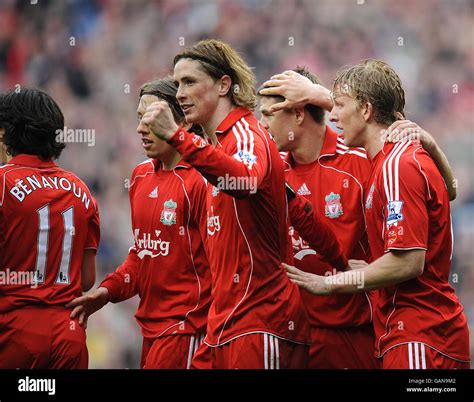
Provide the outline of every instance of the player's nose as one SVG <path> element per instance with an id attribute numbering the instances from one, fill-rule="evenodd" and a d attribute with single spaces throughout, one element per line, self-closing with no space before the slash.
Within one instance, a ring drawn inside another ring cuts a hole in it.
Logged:
<path id="1" fill-rule="evenodd" d="M 338 117 L 337 113 L 335 112 L 335 108 L 333 108 L 330 113 L 329 116 L 329 120 L 332 122 L 337 122 L 339 120 Z"/>
<path id="2" fill-rule="evenodd" d="M 137 133 L 141 135 L 150 133 L 149 132 L 149 127 L 145 124 L 144 124 L 142 119 L 140 119 L 137 126 L 136 131 Z"/>
<path id="3" fill-rule="evenodd" d="M 176 99 L 177 99 L 179 103 L 184 103 L 185 98 L 186 100 L 186 95 L 181 85 L 179 85 L 177 91 L 176 95 Z"/>

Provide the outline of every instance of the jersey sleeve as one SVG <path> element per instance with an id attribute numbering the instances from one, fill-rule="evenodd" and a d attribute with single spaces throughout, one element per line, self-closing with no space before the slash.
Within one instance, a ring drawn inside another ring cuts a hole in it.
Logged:
<path id="1" fill-rule="evenodd" d="M 84 248 L 87 249 L 93 249 L 97 250 L 99 245 L 100 237 L 100 220 L 98 206 L 97 202 L 94 198 L 93 202 L 94 206 L 94 212 L 89 222 L 88 227 L 88 231 L 86 241 Z"/>
<path id="2" fill-rule="evenodd" d="M 140 258 L 138 257 L 135 245 L 133 245 L 129 250 L 126 260 L 117 268 L 115 272 L 108 274 L 99 286 L 100 287 L 106 287 L 109 292 L 109 300 L 114 303 L 120 302 L 128 299 L 138 294 L 138 279 L 140 267 Z M 135 186 L 129 186 L 129 196 L 131 211 L 134 211 L 134 194 Z M 134 183 L 135 179 L 143 165 L 139 165 L 133 171 L 129 182 Z"/>
<path id="3" fill-rule="evenodd" d="M 295 229 L 299 234 L 313 249 L 317 250 L 324 260 L 329 263 L 335 268 L 342 270 L 347 269 L 348 261 L 344 256 L 340 245 L 334 234 L 328 225 L 316 215 L 310 202 L 299 195 L 289 200 L 288 209 L 291 223 Z"/>
<path id="4" fill-rule="evenodd" d="M 176 149 L 188 163 L 192 165 L 212 184 L 228 194 L 237 198 L 242 198 L 254 193 L 260 185 L 267 173 L 269 162 L 269 152 L 262 138 L 250 129 L 243 131 L 239 130 L 234 127 L 229 135 L 234 135 L 236 140 L 232 156 L 208 143 L 198 135 L 189 133 L 182 128 L 178 129 L 168 143 Z"/>
<path id="5" fill-rule="evenodd" d="M 384 219 L 384 248 L 385 252 L 392 250 L 427 249 L 428 243 L 429 221 L 428 217 L 427 202 L 430 196 L 427 179 L 414 153 L 411 155 L 405 154 L 399 160 L 395 159 L 384 164 L 382 170 L 383 186 L 386 202 L 383 213 Z"/>
<path id="6" fill-rule="evenodd" d="M 107 288 L 109 292 L 109 300 L 114 303 L 120 302 L 128 299 L 134 296 L 138 293 L 138 287 L 139 259 L 137 255 L 135 247 L 132 247 L 129 251 L 127 258 L 116 270 L 116 271 L 106 276 L 106 277 L 99 286 Z"/>

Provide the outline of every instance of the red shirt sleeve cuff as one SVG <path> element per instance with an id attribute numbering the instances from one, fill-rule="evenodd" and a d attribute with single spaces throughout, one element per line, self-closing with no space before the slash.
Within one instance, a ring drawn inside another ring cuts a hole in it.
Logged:
<path id="1" fill-rule="evenodd" d="M 174 147 L 176 147 L 180 144 L 184 142 L 185 136 L 189 135 L 189 133 L 182 127 L 178 127 L 178 128 L 175 132 L 170 139 L 167 140 L 168 143 Z"/>
<path id="2" fill-rule="evenodd" d="M 105 278 L 99 286 L 99 287 L 103 287 L 107 288 L 109 295 L 109 301 L 111 302 L 115 302 L 119 299 L 121 290 L 121 285 L 117 281 L 112 278 Z"/>

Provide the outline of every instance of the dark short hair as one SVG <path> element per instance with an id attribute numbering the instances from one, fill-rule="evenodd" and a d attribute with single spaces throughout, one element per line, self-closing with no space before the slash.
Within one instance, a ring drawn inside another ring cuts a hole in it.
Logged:
<path id="1" fill-rule="evenodd" d="M 152 95 L 164 100 L 169 104 L 175 121 L 179 124 L 185 121 L 185 116 L 180 106 L 176 97 L 178 88 L 172 76 L 168 76 L 163 78 L 154 80 L 143 84 L 140 88 L 139 95 L 140 99 L 144 95 Z M 189 131 L 197 134 L 201 136 L 203 135 L 202 127 L 194 123 Z"/>
<path id="2" fill-rule="evenodd" d="M 46 93 L 38 89 L 26 88 L 20 88 L 0 95 L 0 127 L 5 130 L 4 143 L 9 154 L 13 156 L 20 154 L 38 155 L 43 160 L 57 159 L 65 147 L 64 143 L 58 140 L 58 130 L 64 130 L 64 116 L 56 102 Z"/>
<path id="3" fill-rule="evenodd" d="M 312 116 L 313 120 L 319 124 L 324 124 L 325 116 L 325 110 L 317 105 L 308 104 L 303 108 Z M 309 72 L 306 67 L 297 66 L 293 71 L 309 79 L 312 83 L 322 85 L 321 79 L 314 74 Z M 257 91 L 258 96 L 264 96 L 276 98 L 278 102 L 282 102 L 286 99 L 280 95 L 263 95 L 260 91 L 266 88 L 263 84 Z"/>
<path id="4" fill-rule="evenodd" d="M 274 98 L 278 103 L 286 101 L 284 100 L 286 99 L 282 96 L 280 95 L 270 95 L 262 94 L 261 91 L 266 88 L 269 88 L 262 84 L 257 90 L 257 96 L 260 97 L 265 97 Z"/>

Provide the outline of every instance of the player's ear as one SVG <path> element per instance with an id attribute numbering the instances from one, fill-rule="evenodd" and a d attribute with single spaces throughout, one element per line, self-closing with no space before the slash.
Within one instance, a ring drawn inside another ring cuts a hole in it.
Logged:
<path id="1" fill-rule="evenodd" d="M 304 107 L 300 108 L 295 108 L 294 111 L 295 120 L 296 124 L 300 126 L 303 122 L 305 117 L 305 111 Z"/>
<path id="2" fill-rule="evenodd" d="M 364 119 L 366 122 L 368 121 L 374 116 L 375 112 L 373 106 L 370 102 L 365 102 L 362 106 L 362 115 Z"/>
<path id="3" fill-rule="evenodd" d="M 5 132 L 3 128 L 0 128 L 0 165 L 3 165 L 7 163 L 8 161 L 8 156 L 6 151 L 6 147 L 4 144 L 4 134 Z"/>
<path id="4" fill-rule="evenodd" d="M 232 82 L 231 78 L 227 75 L 223 75 L 220 79 L 219 94 L 221 96 L 227 96 L 228 92 L 231 90 Z"/>

